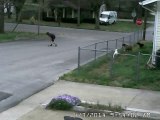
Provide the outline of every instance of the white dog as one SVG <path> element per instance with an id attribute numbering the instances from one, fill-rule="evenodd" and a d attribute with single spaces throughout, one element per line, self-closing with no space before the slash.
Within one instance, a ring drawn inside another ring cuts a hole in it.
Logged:
<path id="1" fill-rule="evenodd" d="M 113 60 L 115 56 L 116 55 L 120 54 L 118 53 L 118 49 L 115 49 L 115 51 L 113 55 Z"/>

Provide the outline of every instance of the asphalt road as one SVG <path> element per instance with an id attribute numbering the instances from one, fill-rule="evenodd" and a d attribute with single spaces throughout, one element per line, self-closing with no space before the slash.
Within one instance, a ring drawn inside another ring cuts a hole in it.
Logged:
<path id="1" fill-rule="evenodd" d="M 48 40 L 44 39 L 40 40 L 26 40 L 18 41 L 14 42 L 0 43 L 0 93 L 7 94 L 4 96 L 9 96 L 5 99 L 0 99 L 0 112 L 1 112 L 17 104 L 26 98 L 40 91 L 54 83 L 60 75 L 73 69 L 77 66 L 77 50 L 78 46 L 83 46 L 92 43 L 100 41 L 109 40 L 113 40 L 127 35 L 128 33 L 107 32 L 103 31 L 86 30 L 80 29 L 61 28 L 42 26 L 40 32 L 44 33 L 48 31 L 55 33 L 56 37 L 56 42 L 58 45 L 58 47 L 48 47 Z M 31 25 L 24 25 L 20 24 L 16 30 L 16 31 L 37 32 L 37 26 Z M 6 30 L 12 30 L 15 24 L 6 24 L 5 27 Z"/>

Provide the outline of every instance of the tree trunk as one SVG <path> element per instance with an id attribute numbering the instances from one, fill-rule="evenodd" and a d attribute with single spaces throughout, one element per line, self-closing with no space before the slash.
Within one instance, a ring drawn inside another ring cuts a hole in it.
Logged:
<path id="1" fill-rule="evenodd" d="M 78 28 L 80 25 L 80 0 L 78 0 L 78 12 L 77 23 Z"/>
<path id="2" fill-rule="evenodd" d="M 58 20 L 57 15 L 57 8 L 55 8 L 54 11 L 54 17 L 56 22 L 57 22 L 57 18 Z"/>
<path id="3" fill-rule="evenodd" d="M 21 11 L 17 6 L 16 11 L 16 22 L 20 22 L 21 20 L 20 21 L 21 15 Z"/>
<path id="4" fill-rule="evenodd" d="M 16 22 L 18 22 L 18 11 L 16 9 Z"/>
<path id="5" fill-rule="evenodd" d="M 0 0 L 0 33 L 4 33 L 4 0 Z"/>
<path id="6" fill-rule="evenodd" d="M 61 8 L 57 8 L 57 19 L 58 25 L 60 28 L 61 24 L 62 12 Z"/>
<path id="7" fill-rule="evenodd" d="M 22 21 L 21 16 L 22 9 L 25 2 L 25 0 L 20 0 L 22 1 L 18 0 L 14 0 L 13 2 L 16 10 L 16 22 Z"/>
<path id="8" fill-rule="evenodd" d="M 9 20 L 11 17 L 11 5 L 10 0 L 7 4 L 6 2 L 7 11 L 7 15 Z"/>
<path id="9" fill-rule="evenodd" d="M 7 8 L 7 11 L 8 19 L 11 19 L 11 15 L 10 8 Z"/>
<path id="10" fill-rule="evenodd" d="M 96 13 L 95 11 L 95 29 L 100 29 L 99 22 L 99 16 L 98 12 L 99 14 L 98 10 Z"/>

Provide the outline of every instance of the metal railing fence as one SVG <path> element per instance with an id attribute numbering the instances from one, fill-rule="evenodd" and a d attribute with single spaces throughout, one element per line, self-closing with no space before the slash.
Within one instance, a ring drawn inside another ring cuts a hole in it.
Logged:
<path id="1" fill-rule="evenodd" d="M 120 49 L 122 48 L 122 44 L 132 45 L 132 46 L 140 40 L 142 40 L 142 35 L 143 31 L 141 30 L 134 32 L 127 36 L 113 40 L 109 40 L 98 42 L 96 42 L 96 43 L 81 47 L 78 48 L 78 68 L 82 65 L 88 63 L 90 61 L 95 60 L 99 57 L 109 53 L 111 51 L 116 49 Z"/>
<path id="2" fill-rule="evenodd" d="M 148 54 L 146 54 L 139 52 L 136 54 L 130 54 L 128 51 L 127 53 L 122 50 L 122 45 L 123 43 L 134 46 L 138 41 L 142 40 L 142 31 L 139 31 L 132 33 L 128 36 L 123 37 L 118 39 L 99 42 L 82 47 L 79 47 L 78 50 L 78 70 L 80 70 L 82 66 L 90 62 L 95 61 L 95 62 L 99 60 L 97 59 L 104 56 L 107 62 L 106 70 L 106 74 L 108 74 L 110 79 L 118 78 L 125 79 L 141 80 L 148 79 L 153 79 L 153 77 L 149 74 L 156 74 L 156 72 L 148 69 L 151 69 L 153 69 L 151 67 L 149 68 L 149 64 L 150 65 L 148 61 L 149 60 L 151 56 L 158 57 L 160 57 L 160 56 Z M 113 52 L 116 50 L 114 49 L 119 49 L 119 53 L 118 57 L 114 58 L 113 57 Z M 119 61 L 120 60 L 122 60 L 123 64 L 122 65 L 124 66 L 120 66 Z M 125 64 L 125 60 L 129 60 L 132 62 L 126 62 Z M 125 78 L 121 77 L 123 76 L 124 73 Z M 122 69 L 123 67 L 123 70 L 119 70 Z"/>

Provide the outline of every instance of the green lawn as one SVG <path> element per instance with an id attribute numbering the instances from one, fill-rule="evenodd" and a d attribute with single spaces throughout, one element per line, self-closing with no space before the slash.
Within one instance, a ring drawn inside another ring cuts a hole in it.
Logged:
<path id="1" fill-rule="evenodd" d="M 140 55 L 140 60 L 139 67 L 137 67 L 137 57 L 120 55 L 114 59 L 114 62 L 111 62 L 112 59 L 106 56 L 104 56 L 100 58 L 96 61 L 94 61 L 81 67 L 79 71 L 76 69 L 67 74 L 63 75 L 60 79 L 86 83 L 97 84 L 110 86 L 114 86 L 132 88 L 144 89 L 155 90 L 160 90 L 160 75 L 159 77 L 160 70 L 156 69 L 153 70 L 147 69 L 146 64 L 150 56 L 148 56 Z M 132 52 L 128 52 L 131 54 L 136 55 L 139 51 L 146 54 L 150 54 L 151 52 L 152 47 L 152 43 L 145 42 L 145 46 L 143 49 L 139 49 L 138 46 L 135 46 Z M 136 79 L 138 75 L 139 79 Z"/>
<path id="2" fill-rule="evenodd" d="M 133 23 L 134 22 L 129 22 L 117 21 L 117 23 L 116 24 L 108 25 L 100 25 L 100 29 L 99 30 L 107 31 L 112 32 L 129 32 L 136 31 L 143 28 L 143 24 L 142 26 L 139 26 Z M 60 27 L 72 28 L 85 29 L 95 30 L 95 24 L 83 23 L 82 22 L 78 28 L 76 23 L 61 23 Z M 51 26 L 55 27 L 59 27 L 58 23 L 56 22 L 48 22 L 42 21 L 41 20 L 40 25 Z M 22 23 L 26 24 L 30 24 L 33 22 L 30 20 L 22 20 L 21 24 Z M 5 19 L 6 22 L 13 22 L 15 23 L 15 18 L 13 17 L 14 19 L 7 19 L 7 16 Z M 39 23 L 37 22 L 39 21 L 35 20 L 36 21 L 35 23 L 36 25 Z M 149 23 L 148 26 L 150 25 Z"/>
<path id="3" fill-rule="evenodd" d="M 136 31 L 140 29 L 142 29 L 143 26 L 138 26 L 131 22 L 119 22 L 121 21 L 117 22 L 116 24 L 108 25 L 100 25 L 100 29 L 99 30 L 107 31 L 112 32 L 129 32 Z M 78 28 L 77 25 L 78 24 L 68 23 L 61 23 L 60 27 L 74 28 L 83 29 L 87 29 L 94 30 L 95 28 L 95 24 L 83 23 L 82 22 Z M 55 22 L 49 22 L 41 21 L 40 25 L 45 25 L 50 26 L 59 27 L 57 23 Z M 29 24 L 30 22 L 27 20 L 23 20 L 23 23 Z M 37 21 L 36 24 L 38 24 Z"/>
<path id="4" fill-rule="evenodd" d="M 116 24 L 108 25 L 100 25 L 100 29 L 99 30 L 107 31 L 112 32 L 129 32 L 136 31 L 140 29 L 142 29 L 143 26 L 138 26 L 134 24 L 131 22 L 117 22 Z M 18 38 L 24 38 L 31 39 L 37 37 L 37 33 L 19 32 L 7 32 L 9 33 L 1 34 L 0 35 L 0 42 L 11 41 L 16 40 Z M 66 23 L 61 23 L 61 27 L 71 28 L 86 29 L 95 30 L 95 24 L 82 23 L 78 28 L 77 25 L 78 24 Z M 41 25 L 49 26 L 58 27 L 58 23 L 54 22 L 49 22 L 41 21 L 40 24 Z M 7 17 L 5 17 L 5 21 L 8 22 L 15 23 L 15 16 L 13 16 L 14 19 L 7 19 Z M 26 24 L 30 24 L 34 22 L 33 21 L 27 20 L 23 20 L 22 23 Z M 35 20 L 35 25 L 38 24 L 37 20 L 36 22 Z M 42 36 L 44 36 L 43 34 Z"/>
<path id="5" fill-rule="evenodd" d="M 108 31 L 113 32 L 128 32 L 135 31 L 143 28 L 141 27 L 143 26 L 138 26 L 134 24 L 131 22 L 117 22 L 116 24 L 110 25 L 100 25 L 100 30 Z M 0 42 L 10 41 L 17 40 L 17 38 L 24 38 L 31 39 L 37 37 L 37 33 L 21 32 L 7 32 L 4 34 L 0 34 Z M 84 29 L 93 29 L 93 30 L 95 29 L 95 25 L 93 24 L 82 23 L 78 28 L 77 25 L 78 24 L 65 23 L 61 23 L 61 27 L 73 28 Z M 58 27 L 58 24 L 55 22 L 47 22 L 41 21 L 40 25 L 44 25 Z M 23 23 L 28 24 L 31 24 L 31 21 L 27 20 L 23 20 L 22 24 Z M 7 20 L 7 22 L 14 22 L 14 21 L 12 18 L 11 20 Z M 37 20 L 35 24 L 39 24 L 37 22 Z M 41 37 L 45 35 L 41 34 L 42 35 Z"/>
<path id="6" fill-rule="evenodd" d="M 7 32 L 3 34 L 0 34 L 0 42 L 5 42 L 18 40 L 25 39 L 33 39 L 43 38 L 47 37 L 43 34 L 40 34 L 38 37 L 37 33 L 22 32 Z"/>
<path id="7" fill-rule="evenodd" d="M 0 42 L 3 42 L 12 40 L 16 38 L 17 34 L 15 33 L 3 33 L 5 34 L 0 34 Z"/>

